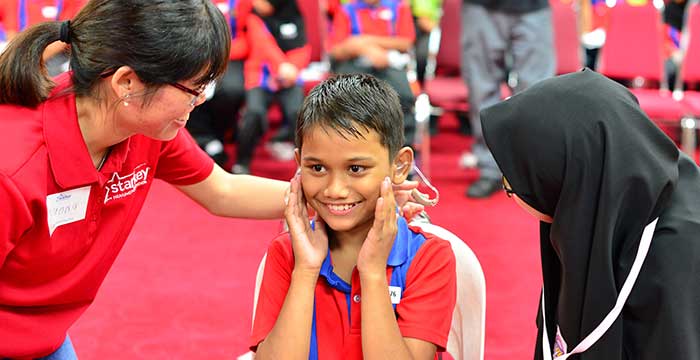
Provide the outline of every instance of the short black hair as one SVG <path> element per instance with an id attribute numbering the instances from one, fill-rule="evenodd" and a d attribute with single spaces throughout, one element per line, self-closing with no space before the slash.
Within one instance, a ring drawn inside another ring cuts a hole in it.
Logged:
<path id="1" fill-rule="evenodd" d="M 301 150 L 304 134 L 316 126 L 330 127 L 344 137 L 348 135 L 358 138 L 363 138 L 362 133 L 357 129 L 374 130 L 379 134 L 381 144 L 388 149 L 391 159 L 404 144 L 403 121 L 403 114 L 398 95 L 394 89 L 385 82 L 371 75 L 358 73 L 338 75 L 331 77 L 313 88 L 304 101 L 299 113 L 296 130 L 296 146 Z"/>

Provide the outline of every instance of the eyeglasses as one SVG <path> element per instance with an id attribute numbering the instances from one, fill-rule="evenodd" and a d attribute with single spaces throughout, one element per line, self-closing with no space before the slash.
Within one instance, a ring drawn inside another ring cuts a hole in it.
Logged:
<path id="1" fill-rule="evenodd" d="M 198 100 L 205 95 L 205 90 L 208 85 L 203 85 L 199 87 L 195 90 L 185 86 L 178 83 L 168 83 L 168 85 L 172 86 L 182 91 L 190 94 L 194 96 L 189 103 L 189 106 L 194 107 Z"/>
<path id="2" fill-rule="evenodd" d="M 503 189 L 508 197 L 511 198 L 515 193 L 507 184 L 505 176 L 504 177 L 503 175 L 502 180 Z"/>
<path id="3" fill-rule="evenodd" d="M 202 85 L 196 89 L 192 89 L 186 86 L 174 82 L 172 83 L 168 83 L 168 85 L 172 86 L 182 91 L 194 96 L 188 104 L 190 107 L 194 107 L 197 102 L 201 97 L 205 96 L 205 91 L 209 84 Z M 112 75 L 116 72 L 116 68 L 105 72 L 100 75 L 101 78 L 105 78 Z"/>

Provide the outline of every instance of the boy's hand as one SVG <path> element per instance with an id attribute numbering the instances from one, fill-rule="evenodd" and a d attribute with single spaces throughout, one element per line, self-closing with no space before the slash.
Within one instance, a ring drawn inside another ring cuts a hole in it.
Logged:
<path id="1" fill-rule="evenodd" d="M 381 186 L 381 196 L 376 202 L 374 222 L 360 251 L 357 262 L 357 268 L 361 275 L 385 276 L 387 260 L 392 248 L 397 231 L 396 218 L 396 205 L 389 178 L 385 178 Z"/>
<path id="2" fill-rule="evenodd" d="M 320 217 L 315 217 L 315 229 L 312 231 L 309 221 L 306 203 L 301 188 L 301 182 L 300 175 L 297 174 L 290 182 L 290 190 L 285 211 L 285 218 L 288 224 L 295 260 L 295 270 L 310 271 L 318 273 L 325 258 L 328 252 L 328 240 L 326 232 L 325 225 Z"/>

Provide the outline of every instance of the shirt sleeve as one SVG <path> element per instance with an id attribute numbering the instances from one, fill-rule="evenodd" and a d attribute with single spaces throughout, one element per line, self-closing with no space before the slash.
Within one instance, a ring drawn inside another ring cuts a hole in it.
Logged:
<path id="1" fill-rule="evenodd" d="M 398 9 L 397 29 L 396 36 L 410 39 L 412 42 L 415 41 L 415 28 L 413 20 L 413 16 L 410 7 L 404 2 L 402 2 Z"/>
<path id="2" fill-rule="evenodd" d="M 204 180 L 211 174 L 214 164 L 213 160 L 202 150 L 199 147 L 186 129 L 181 129 L 174 139 L 163 143 L 156 170 L 155 177 L 163 180 L 174 185 L 190 185 L 195 184 Z"/>
<path id="3" fill-rule="evenodd" d="M 249 42 L 250 44 L 252 61 L 259 63 L 267 62 L 271 65 L 273 73 L 277 73 L 277 70 L 280 64 L 287 61 L 286 55 L 278 46 L 274 38 L 263 21 L 256 14 L 250 14 L 247 21 Z"/>
<path id="4" fill-rule="evenodd" d="M 334 13 L 329 41 L 330 43 L 328 48 L 331 49 L 336 46 L 342 42 L 351 35 L 351 25 L 349 16 L 346 11 L 342 6 L 339 6 Z"/>
<path id="5" fill-rule="evenodd" d="M 87 0 L 64 0 L 63 8 L 59 16 L 59 20 L 63 21 L 72 19 L 82 8 L 86 4 Z"/>
<path id="6" fill-rule="evenodd" d="M 2 26 L 5 31 L 12 34 L 16 33 L 19 27 L 18 22 L 18 16 L 17 1 L 0 1 L 0 7 L 2 7 L 3 17 Z"/>
<path id="7" fill-rule="evenodd" d="M 311 55 L 311 47 L 308 43 L 302 47 L 293 49 L 288 51 L 285 55 L 286 55 L 288 61 L 297 67 L 300 71 L 308 66 L 310 61 Z"/>
<path id="8" fill-rule="evenodd" d="M 0 223 L 0 267 L 1 269 L 8 254 L 12 251 L 19 239 L 33 224 L 33 219 L 30 210 L 21 193 L 12 180 L 0 173 L 0 207 L 6 210 L 2 210 L 3 219 Z"/>
<path id="9" fill-rule="evenodd" d="M 273 240 L 269 247 L 265 263 L 263 276 L 260 288 L 253 326 L 252 334 L 250 340 L 250 349 L 255 352 L 258 346 L 268 335 L 274 326 L 283 304 L 290 286 L 291 279 L 291 275 L 294 265 L 294 260 L 291 245 L 288 234 L 286 233 Z"/>
<path id="10" fill-rule="evenodd" d="M 406 275 L 406 287 L 400 303 L 397 307 L 398 323 L 401 333 L 405 337 L 420 339 L 434 344 L 438 347 L 438 351 L 445 351 L 456 299 L 456 281 L 455 258 L 449 242 L 439 239 L 429 239 L 421 247 L 414 259 Z"/>

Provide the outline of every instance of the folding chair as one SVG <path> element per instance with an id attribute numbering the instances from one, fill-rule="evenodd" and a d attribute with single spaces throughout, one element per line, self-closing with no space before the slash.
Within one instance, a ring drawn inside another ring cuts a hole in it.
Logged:
<path id="1" fill-rule="evenodd" d="M 599 61 L 599 71 L 606 76 L 616 79 L 628 80 L 632 82 L 630 90 L 638 99 L 640 106 L 651 119 L 663 128 L 669 126 L 678 128 L 685 113 L 684 106 L 674 98 L 668 88 L 663 67 L 662 52 L 663 46 L 661 20 L 659 12 L 653 5 L 633 6 L 622 3 L 610 9 L 610 15 L 605 44 L 601 50 Z M 649 88 L 650 83 L 655 86 Z"/>
<path id="2" fill-rule="evenodd" d="M 455 360 L 483 360 L 484 354 L 485 330 L 485 312 L 486 300 L 485 279 L 480 263 L 471 249 L 457 236 L 445 229 L 436 225 L 417 221 L 410 224 L 419 227 L 425 232 L 430 233 L 450 242 L 456 261 L 456 269 L 457 291 L 455 308 L 453 312 L 451 328 L 448 336 L 447 351 Z M 254 295 L 253 316 L 254 321 L 256 308 L 267 255 L 262 258 L 257 272 Z M 254 359 L 254 355 L 251 351 L 238 357 L 239 360 Z"/>

